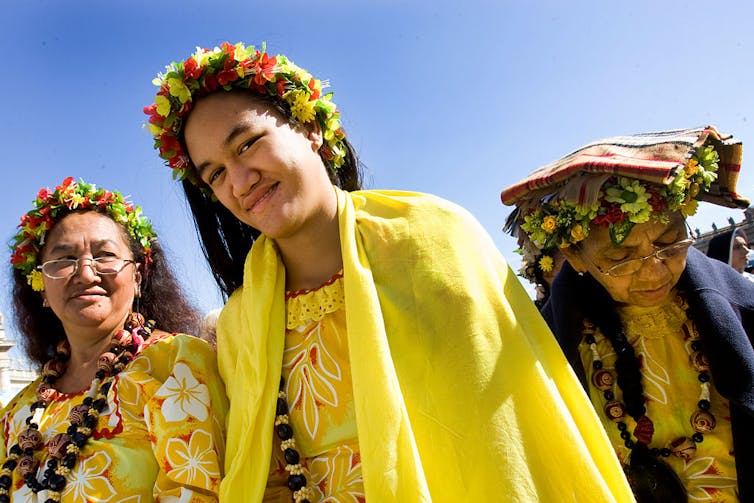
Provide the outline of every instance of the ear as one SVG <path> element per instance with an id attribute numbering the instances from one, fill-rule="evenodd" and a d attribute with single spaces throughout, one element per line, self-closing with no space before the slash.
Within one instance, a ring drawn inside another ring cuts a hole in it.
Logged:
<path id="1" fill-rule="evenodd" d="M 49 307 L 49 303 L 44 292 L 40 292 L 40 295 L 42 299 L 42 306 L 45 307 Z"/>
<path id="2" fill-rule="evenodd" d="M 308 132 L 307 137 L 312 143 L 312 150 L 316 153 L 318 153 L 323 144 L 323 137 L 322 130 L 318 121 L 314 119 L 311 124 L 307 125 Z"/>
<path id="3" fill-rule="evenodd" d="M 587 272 L 587 268 L 584 261 L 581 257 L 579 251 L 570 246 L 565 248 L 560 249 L 561 252 L 576 272 L 581 273 Z"/>

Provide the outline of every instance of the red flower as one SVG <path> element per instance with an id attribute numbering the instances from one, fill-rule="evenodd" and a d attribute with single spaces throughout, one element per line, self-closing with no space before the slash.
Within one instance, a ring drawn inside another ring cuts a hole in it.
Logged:
<path id="1" fill-rule="evenodd" d="M 109 191 L 105 191 L 94 199 L 96 203 L 100 208 L 104 208 L 108 204 L 114 201 L 114 194 Z"/>
<path id="2" fill-rule="evenodd" d="M 269 57 L 267 53 L 264 53 L 256 62 L 254 65 L 255 76 L 254 77 L 254 82 L 258 85 L 262 85 L 269 81 L 273 81 L 275 76 L 274 74 L 274 70 L 277 63 L 276 57 Z"/>
<path id="3" fill-rule="evenodd" d="M 227 54 L 231 61 L 232 60 L 236 58 L 234 58 L 235 50 L 235 46 L 232 45 L 227 42 L 223 42 L 221 46 L 222 50 Z"/>
<path id="4" fill-rule="evenodd" d="M 597 216 L 593 219 L 593 223 L 597 225 L 605 225 L 613 223 L 621 222 L 626 218 L 626 214 L 621 210 L 619 205 L 611 204 L 606 208 L 605 213 Z"/>
<path id="5" fill-rule="evenodd" d="M 184 70 L 187 78 L 197 79 L 201 76 L 202 70 L 195 59 L 190 57 L 185 61 L 184 66 Z"/>
<path id="6" fill-rule="evenodd" d="M 236 81 L 239 77 L 237 72 L 234 67 L 229 69 L 225 69 L 221 71 L 217 74 L 217 79 L 220 85 L 224 86 L 231 82 Z"/>
<path id="7" fill-rule="evenodd" d="M 50 190 L 46 188 L 41 188 L 38 193 L 37 198 L 38 199 L 42 201 L 47 202 L 50 198 L 52 194 Z"/>
<path id="8" fill-rule="evenodd" d="M 311 97 L 310 95 L 309 101 L 313 101 L 318 99 L 320 97 L 320 93 L 319 89 L 316 89 L 315 84 L 315 79 L 311 78 L 308 85 L 309 88 L 312 92 Z"/>
<path id="9" fill-rule="evenodd" d="M 217 79 L 217 76 L 211 73 L 205 74 L 202 90 L 205 93 L 211 93 L 217 90 L 219 86 Z"/>
<path id="10" fill-rule="evenodd" d="M 160 150 L 160 155 L 166 155 L 173 152 L 178 152 L 181 148 L 180 144 L 176 138 L 172 135 L 168 133 L 163 133 L 159 138 L 161 143 Z"/>
<path id="11" fill-rule="evenodd" d="M 72 177 L 68 177 L 63 180 L 63 181 L 61 185 L 56 186 L 56 190 L 62 192 L 66 189 L 74 182 L 74 178 Z"/>
<path id="12" fill-rule="evenodd" d="M 278 96 L 281 97 L 285 94 L 286 90 L 286 85 L 285 80 L 281 79 L 276 82 L 277 92 Z"/>
<path id="13" fill-rule="evenodd" d="M 652 208 L 655 212 L 664 210 L 667 205 L 667 201 L 663 198 L 656 192 L 649 189 L 650 197 L 648 201 Z"/>

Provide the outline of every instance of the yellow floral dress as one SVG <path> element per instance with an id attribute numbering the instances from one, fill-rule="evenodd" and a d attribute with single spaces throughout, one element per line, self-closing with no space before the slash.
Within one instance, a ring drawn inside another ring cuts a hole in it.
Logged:
<path id="1" fill-rule="evenodd" d="M 62 492 L 62 502 L 107 502 L 138 503 L 155 501 L 176 503 L 216 501 L 222 472 L 224 449 L 224 424 L 227 404 L 222 383 L 217 372 L 215 352 L 206 342 L 192 336 L 177 334 L 163 337 L 147 347 L 115 378 L 107 397 L 108 403 L 99 417 L 96 429 L 83 448 Z M 37 380 L 20 392 L 2 412 L 0 452 L 3 460 L 25 426 L 24 421 L 30 414 L 30 405 L 36 401 Z M 70 410 L 81 403 L 86 391 L 70 394 L 59 393 L 47 407 L 40 421 L 40 429 L 45 442 L 68 428 Z M 11 491 L 12 502 L 46 501 L 46 491 L 33 494 L 14 470 Z M 39 478 L 44 467 L 46 448 L 34 454 L 41 462 Z"/>
<path id="2" fill-rule="evenodd" d="M 290 421 L 309 487 L 315 491 L 312 502 L 349 503 L 365 502 L 348 352 L 342 272 L 319 288 L 305 291 L 289 292 L 286 296 L 287 326 L 282 375 L 286 383 Z M 273 456 L 264 502 L 292 502 L 292 493 L 285 484 L 288 476 L 279 440 L 274 436 Z"/>
<path id="3" fill-rule="evenodd" d="M 653 421 L 655 430 L 650 447 L 666 447 L 678 437 L 690 437 L 694 432 L 690 423 L 690 416 L 696 411 L 700 395 L 699 373 L 690 366 L 690 341 L 694 327 L 678 299 L 672 297 L 664 305 L 648 308 L 633 306 L 619 306 L 618 311 L 626 335 L 641 362 L 641 371 L 647 410 L 646 415 Z M 673 468 L 688 491 L 690 502 L 737 502 L 737 481 L 728 401 L 718 393 L 713 383 L 710 389 L 711 412 L 716 420 L 716 427 L 711 432 L 705 433 L 703 442 L 697 445 L 696 453 L 687 460 L 674 455 L 662 459 Z M 590 383 L 590 397 L 621 462 L 626 464 L 631 451 L 626 448 L 616 424 L 608 419 L 604 410 L 607 402 L 602 393 Z M 614 370 L 616 356 L 609 341 L 598 330 L 595 334 L 595 343 L 605 369 Z M 593 354 L 589 346 L 583 340 L 579 347 L 581 358 L 585 369 L 592 369 Z M 623 420 L 632 432 L 636 423 L 627 413 Z M 614 389 L 617 401 L 623 399 L 617 385 Z"/>

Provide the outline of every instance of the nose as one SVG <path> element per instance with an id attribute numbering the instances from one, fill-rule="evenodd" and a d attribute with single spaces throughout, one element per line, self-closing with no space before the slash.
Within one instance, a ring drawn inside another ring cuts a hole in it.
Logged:
<path id="1" fill-rule="evenodd" d="M 664 276 L 668 269 L 666 263 L 655 255 L 652 255 L 645 259 L 636 274 L 637 278 L 656 278 Z"/>
<path id="2" fill-rule="evenodd" d="M 100 275 L 96 273 L 95 264 L 92 258 L 78 258 L 78 267 L 76 272 L 74 276 L 80 276 L 82 281 L 89 282 L 93 282 L 100 279 Z"/>
<path id="3" fill-rule="evenodd" d="M 258 171 L 242 165 L 240 164 L 233 164 L 226 167 L 230 179 L 232 192 L 234 197 L 241 197 L 247 194 L 259 180 L 261 177 Z"/>

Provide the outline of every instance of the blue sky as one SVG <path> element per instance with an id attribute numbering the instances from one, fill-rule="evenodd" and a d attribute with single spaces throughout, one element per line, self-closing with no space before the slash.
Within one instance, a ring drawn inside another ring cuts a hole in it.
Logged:
<path id="1" fill-rule="evenodd" d="M 499 231 L 509 210 L 499 202 L 499 191 L 540 166 L 589 141 L 611 135 L 712 124 L 752 145 L 754 141 L 754 66 L 753 3 L 734 0 L 721 5 L 698 1 L 568 2 L 451 1 L 259 1 L 131 0 L 5 0 L 0 25 L 0 46 L 4 49 L 0 93 L 6 99 L 0 115 L 0 159 L 4 180 L 0 216 L 0 238 L 7 243 L 38 190 L 71 175 L 128 194 L 154 222 L 183 282 L 203 312 L 220 306 L 220 297 L 207 271 L 179 188 L 153 151 L 141 109 L 153 99 L 151 79 L 171 61 L 185 58 L 197 46 L 212 47 L 224 41 L 256 44 L 266 40 L 269 52 L 283 53 L 321 79 L 329 79 L 346 131 L 366 164 L 368 187 L 431 192 L 463 205 L 480 220 L 514 268 L 519 267 L 514 240 Z M 706 232 L 713 220 L 722 225 L 728 216 L 740 221 L 743 212 L 704 206 L 690 224 Z M 10 267 L 5 266 L 0 276 L 0 310 L 10 319 Z M 754 175 L 745 157 L 739 192 L 754 198 Z"/>

